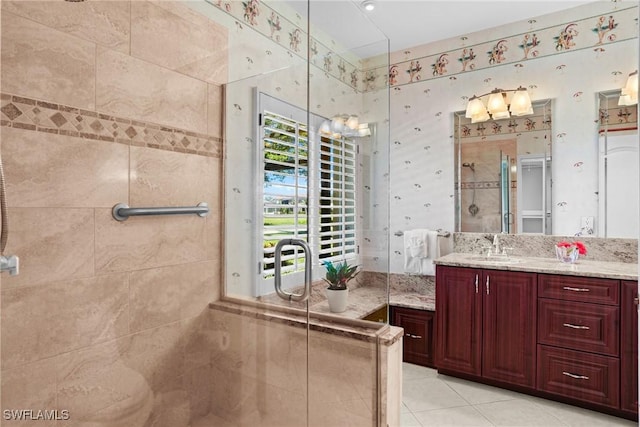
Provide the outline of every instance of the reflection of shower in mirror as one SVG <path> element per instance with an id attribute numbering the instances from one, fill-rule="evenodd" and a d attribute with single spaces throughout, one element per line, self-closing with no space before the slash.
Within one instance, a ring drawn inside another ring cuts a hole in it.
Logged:
<path id="1" fill-rule="evenodd" d="M 475 164 L 474 162 L 470 163 L 466 162 L 461 165 L 464 167 L 468 167 L 473 173 L 473 186 L 472 201 L 468 208 L 468 210 L 472 217 L 475 217 L 478 213 L 480 209 L 479 208 L 476 204 L 475 201 L 476 192 L 475 187 Z"/>

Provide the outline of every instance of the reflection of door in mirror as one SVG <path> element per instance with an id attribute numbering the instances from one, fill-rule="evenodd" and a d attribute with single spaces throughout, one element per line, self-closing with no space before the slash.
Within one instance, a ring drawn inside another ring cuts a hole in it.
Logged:
<path id="1" fill-rule="evenodd" d="M 551 182 L 550 177 L 550 160 L 543 154 L 534 154 L 532 155 L 522 155 L 518 156 L 517 181 L 520 185 L 520 191 L 518 191 L 518 223 L 517 228 L 523 233 L 532 233 L 551 234 L 550 207 Z"/>
<path id="2" fill-rule="evenodd" d="M 501 152 L 500 155 L 500 178 L 499 182 L 500 192 L 500 199 L 501 233 L 508 233 L 513 230 L 512 223 L 512 219 L 514 216 L 512 210 L 512 199 L 511 194 L 513 181 L 511 178 L 512 172 L 511 163 L 511 159 L 508 154 Z"/>
<path id="3" fill-rule="evenodd" d="M 637 105 L 631 106 L 619 106 L 618 101 L 620 94 L 620 90 L 600 92 L 599 161 L 599 212 L 600 224 L 598 228 L 598 236 L 604 237 L 637 238 L 639 231 L 639 169 Z"/>
<path id="4" fill-rule="evenodd" d="M 456 231 L 494 233 L 530 233 L 551 234 L 551 139 L 550 100 L 534 102 L 534 114 L 529 116 L 474 123 L 467 119 L 464 112 L 454 113 L 457 178 L 455 186 L 456 204 Z"/>

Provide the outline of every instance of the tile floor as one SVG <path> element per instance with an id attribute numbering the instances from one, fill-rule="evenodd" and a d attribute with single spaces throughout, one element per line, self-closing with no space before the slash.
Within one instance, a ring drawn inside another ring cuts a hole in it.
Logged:
<path id="1" fill-rule="evenodd" d="M 568 405 L 439 374 L 436 370 L 415 365 L 403 363 L 403 402 L 401 420 L 401 427 L 424 426 L 537 426 L 543 427 L 562 426 L 591 427 L 639 426 L 635 422 Z"/>

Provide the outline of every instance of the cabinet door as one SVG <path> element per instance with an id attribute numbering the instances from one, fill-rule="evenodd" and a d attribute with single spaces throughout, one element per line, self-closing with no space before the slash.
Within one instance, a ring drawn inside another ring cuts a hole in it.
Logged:
<path id="1" fill-rule="evenodd" d="M 433 367 L 433 330 L 434 316 L 432 311 L 419 310 L 399 307 L 392 307 L 392 324 L 404 328 L 403 349 L 403 361 L 430 367 Z"/>
<path id="2" fill-rule="evenodd" d="M 634 301 L 638 294 L 637 289 L 637 282 L 629 281 L 623 281 L 622 286 L 621 309 L 621 409 L 637 414 L 638 410 L 638 312 Z"/>
<path id="3" fill-rule="evenodd" d="M 480 290 L 481 270 L 469 268 L 438 266 L 436 272 L 436 359 L 435 364 L 438 369 L 450 370 L 479 376 L 481 372 L 482 316 L 482 294 Z"/>
<path id="4" fill-rule="evenodd" d="M 484 323 L 483 344 L 483 377 L 530 387 L 535 387 L 536 347 L 536 273 L 531 273 L 484 270 L 482 288 L 484 295 L 483 319 Z"/>

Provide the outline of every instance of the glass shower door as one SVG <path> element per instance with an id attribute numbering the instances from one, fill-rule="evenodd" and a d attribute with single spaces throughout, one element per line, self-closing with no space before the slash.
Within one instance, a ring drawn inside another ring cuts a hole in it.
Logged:
<path id="1" fill-rule="evenodd" d="M 512 228 L 513 214 L 511 210 L 512 209 L 511 196 L 511 172 L 510 157 L 501 151 L 500 154 L 500 178 L 499 182 L 500 200 L 501 222 L 501 233 L 510 233 Z"/>
<path id="2" fill-rule="evenodd" d="M 322 23 L 337 15 L 352 19 L 359 29 L 368 22 L 353 2 L 310 2 L 259 2 L 260 15 L 269 17 L 269 31 L 230 18 L 229 22 L 230 75 L 235 78 L 225 85 L 225 249 L 223 299 L 212 310 L 212 335 L 219 345 L 212 358 L 215 378 L 225 379 L 214 384 L 212 413 L 236 425 L 320 426 L 353 423 L 378 424 L 378 342 L 347 339 L 328 331 L 326 316 L 335 316 L 329 323 L 335 325 L 361 319 L 346 313 L 330 313 L 325 294 L 325 262 L 358 264 L 361 279 L 375 278 L 384 303 L 387 295 L 388 235 L 388 89 L 383 78 L 387 71 L 388 41 L 379 33 L 365 43 L 379 42 L 381 59 L 371 61 L 361 52 L 326 33 Z M 364 87 L 367 67 L 377 68 L 378 83 Z M 333 359 L 338 357 L 349 372 L 336 374 Z M 350 297 L 357 298 L 357 288 L 364 282 L 350 283 Z M 356 422 L 353 407 L 368 409 L 358 414 Z M 378 183 L 375 195 L 369 186 Z"/>

